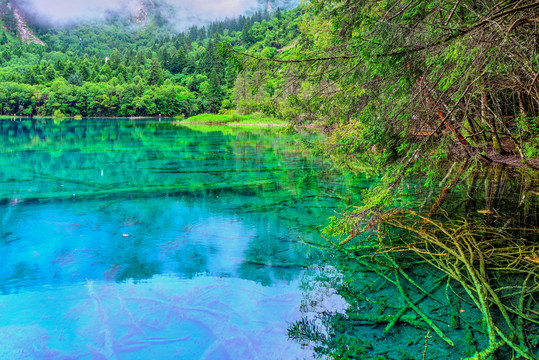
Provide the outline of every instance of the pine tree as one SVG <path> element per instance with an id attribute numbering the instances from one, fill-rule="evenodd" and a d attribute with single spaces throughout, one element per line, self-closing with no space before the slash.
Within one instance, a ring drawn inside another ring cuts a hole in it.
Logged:
<path id="1" fill-rule="evenodd" d="M 138 51 L 135 57 L 134 62 L 137 66 L 140 66 L 145 64 L 145 56 L 143 52 L 142 51 Z"/>
<path id="2" fill-rule="evenodd" d="M 1 31 L 0 40 L 0 45 L 4 45 L 8 43 L 8 39 L 5 32 L 3 31 Z"/>
<path id="3" fill-rule="evenodd" d="M 243 27 L 241 37 L 240 36 L 242 43 L 248 47 L 253 44 L 253 38 L 250 32 L 250 27 L 246 22 L 245 25 Z"/>
<path id="4" fill-rule="evenodd" d="M 170 71 L 170 57 L 168 51 L 166 47 L 162 47 L 161 52 L 160 50 L 160 55 L 159 59 L 161 63 L 163 68 Z"/>
<path id="5" fill-rule="evenodd" d="M 147 70 L 146 77 L 148 84 L 153 85 L 157 85 L 161 83 L 162 79 L 162 70 L 159 62 L 157 58 L 153 57 L 150 63 L 149 69 Z"/>
<path id="6" fill-rule="evenodd" d="M 181 73 L 186 64 L 186 58 L 185 51 L 183 47 L 180 47 L 179 49 L 174 55 L 171 60 L 170 65 L 170 71 L 174 74 L 176 74 Z"/>
<path id="7" fill-rule="evenodd" d="M 56 72 L 53 66 L 49 64 L 46 68 L 45 72 L 44 73 L 44 78 L 46 81 L 50 81 L 54 80 L 56 76 Z"/>
<path id="8" fill-rule="evenodd" d="M 216 72 L 214 68 L 210 74 L 209 83 L 209 87 L 207 103 L 207 111 L 213 113 L 217 113 L 220 107 L 222 100 L 222 91 L 219 85 L 219 80 Z"/>
<path id="9" fill-rule="evenodd" d="M 214 42 L 210 39 L 207 46 L 205 51 L 203 60 L 201 64 L 201 72 L 206 74 L 210 73 L 214 66 L 215 60 L 215 49 L 213 43 Z"/>

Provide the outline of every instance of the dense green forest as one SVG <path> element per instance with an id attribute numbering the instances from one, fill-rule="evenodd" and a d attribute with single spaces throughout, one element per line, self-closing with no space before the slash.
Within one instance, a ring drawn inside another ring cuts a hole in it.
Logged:
<path id="1" fill-rule="evenodd" d="M 35 27 L 36 35 L 45 45 L 21 42 L 18 36 L 13 13 L 4 7 L 2 28 L 0 32 L 0 114 L 34 116 L 121 116 L 189 116 L 201 113 L 216 113 L 222 109 L 235 108 L 236 71 L 231 64 L 227 64 L 218 53 L 219 44 L 224 42 L 259 52 L 264 56 L 272 57 L 298 35 L 298 24 L 302 9 L 285 11 L 257 11 L 251 15 L 220 21 L 201 27 L 194 26 L 182 33 L 173 33 L 170 27 L 155 21 L 134 31 L 127 23 L 120 21 L 98 25 L 90 23 L 64 28 Z"/>
<path id="2" fill-rule="evenodd" d="M 349 168 L 376 158 L 382 164 L 399 163 L 407 169 L 420 154 L 433 154 L 436 159 L 454 153 L 490 161 L 497 155 L 517 154 L 525 164 L 538 155 L 539 61 L 535 13 L 539 5 L 535 2 L 466 1 L 435 3 L 423 1 L 362 2 L 335 0 L 310 2 L 286 11 L 270 8 L 237 18 L 220 21 L 178 33 L 164 20 L 158 16 L 144 26 L 133 27 L 125 18 L 116 18 L 98 25 L 91 22 L 63 27 L 32 26 L 38 41 L 20 41 L 13 10 L 2 1 L 2 29 L 0 33 L 0 114 L 55 116 L 189 116 L 235 109 L 243 115 L 260 111 L 296 125 L 314 124 L 329 129 L 332 135 L 321 150 Z"/>
<path id="3" fill-rule="evenodd" d="M 270 7 L 245 15 L 178 32 L 157 13 L 148 23 L 134 27 L 127 17 L 115 17 L 99 24 L 91 21 L 56 28 L 29 22 L 35 35 L 21 42 L 22 34 L 8 1 L 1 1 L 2 27 L 0 34 L 0 115 L 111 117 L 151 116 L 186 117 L 202 113 L 260 113 L 287 121 L 293 125 L 313 125 L 328 132 L 327 140 L 311 145 L 346 171 L 387 170 L 383 184 L 365 197 L 366 209 L 372 209 L 389 203 L 407 173 L 434 174 L 429 163 L 451 156 L 491 162 L 521 163 L 536 168 L 539 149 L 539 51 L 537 25 L 539 3 L 531 1 L 508 2 L 488 1 L 429 2 L 421 1 L 359 2 L 346 0 L 314 1 L 286 10 Z M 349 231 L 357 226 L 353 220 L 345 226 Z"/>
<path id="4" fill-rule="evenodd" d="M 259 102 L 269 111 L 296 124 L 316 124 L 331 129 L 333 140 L 328 142 L 325 150 L 341 158 L 344 152 L 351 155 L 364 154 L 367 161 L 380 156 L 387 162 L 441 149 L 435 157 L 444 157 L 449 147 L 456 147 L 461 154 L 470 157 L 481 155 L 487 161 L 492 160 L 485 151 L 486 147 L 498 154 L 516 153 L 523 159 L 538 156 L 539 68 L 537 21 L 538 3 L 533 1 L 459 1 L 455 2 L 405 1 L 373 2 L 334 0 L 330 1 L 311 1 L 301 19 L 298 36 L 290 53 L 276 61 L 262 61 L 263 56 L 253 51 L 242 53 L 231 48 L 235 59 L 248 69 L 241 79 L 260 91 L 268 90 Z M 252 92 L 242 94 L 242 100 L 253 98 Z M 276 81 L 278 90 L 274 91 Z"/>

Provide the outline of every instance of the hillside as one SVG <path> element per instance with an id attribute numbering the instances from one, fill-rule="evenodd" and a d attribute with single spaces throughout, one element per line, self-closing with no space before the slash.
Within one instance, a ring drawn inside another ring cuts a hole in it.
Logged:
<path id="1" fill-rule="evenodd" d="M 512 162 L 503 157 L 517 158 L 524 164 L 533 165 L 539 152 L 539 99 L 537 30 L 534 26 L 539 4 L 532 2 L 502 7 L 494 2 L 480 5 L 471 16 L 466 9 L 473 5 L 463 3 L 450 8 L 422 1 L 409 7 L 397 1 L 374 10 L 365 4 L 352 7 L 345 1 L 315 1 L 287 10 L 281 10 L 278 5 L 289 6 L 294 2 L 257 0 L 249 14 L 179 30 L 171 14 L 179 10 L 165 1 L 129 1 L 128 11 L 107 11 L 102 19 L 52 27 L 39 22 L 34 15 L 26 28 L 45 44 L 19 40 L 14 6 L 2 0 L 3 31 L 0 35 L 0 113 L 33 116 L 188 116 L 234 109 L 243 114 L 262 112 L 298 125 L 317 125 L 332 135 L 320 148 L 346 167 L 359 161 L 369 166 L 374 159 L 385 166 L 422 167 L 414 159 L 438 159 L 453 155 L 490 161 Z"/>
<path id="2" fill-rule="evenodd" d="M 19 30 L 5 31 L 0 34 L 0 115 L 52 116 L 62 114 L 68 116 L 189 116 L 204 112 L 214 112 L 235 107 L 234 89 L 236 80 L 234 65 L 223 61 L 218 51 L 219 43 L 224 42 L 245 47 L 264 48 L 265 53 L 274 53 L 291 42 L 297 34 L 297 22 L 302 10 L 296 9 L 281 12 L 279 8 L 268 10 L 258 10 L 249 15 L 211 23 L 207 26 L 192 26 L 184 32 L 175 32 L 168 21 L 159 22 L 159 9 L 163 6 L 153 2 L 132 1 L 134 12 L 128 17 L 112 17 L 100 23 L 89 22 L 75 26 L 51 27 L 40 25 L 33 26 L 33 30 L 42 42 L 22 41 Z"/>

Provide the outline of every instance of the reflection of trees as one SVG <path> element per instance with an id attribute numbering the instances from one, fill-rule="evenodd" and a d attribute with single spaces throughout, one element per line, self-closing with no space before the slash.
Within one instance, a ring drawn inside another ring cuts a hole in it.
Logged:
<path id="1" fill-rule="evenodd" d="M 168 261 L 178 265 L 173 270 L 189 276 L 209 271 L 214 250 L 207 245 L 181 243 L 174 237 L 163 242 L 151 237 L 152 231 L 171 233 L 188 238 L 189 233 L 174 230 L 191 225 L 177 221 L 170 213 L 171 202 L 163 202 L 164 196 L 203 209 L 210 214 L 218 214 L 255 228 L 256 238 L 243 240 L 248 243 L 238 270 L 241 277 L 269 284 L 276 280 L 290 280 L 297 276 L 307 254 L 303 241 L 312 242 L 316 233 L 314 229 L 337 205 L 351 182 L 340 183 L 326 173 L 317 161 L 306 158 L 292 138 L 264 130 L 229 129 L 223 132 L 213 129 L 182 128 L 169 123 L 123 119 L 76 121 L 67 119 L 57 122 L 46 120 L 0 121 L 0 144 L 2 148 L 0 178 L 0 201 L 7 206 L 16 199 L 17 204 L 55 203 L 61 201 L 74 212 L 81 211 L 90 204 L 89 223 L 99 224 L 102 236 L 109 237 L 107 247 L 100 242 L 99 275 L 106 271 L 106 278 L 124 279 L 129 278 L 143 279 L 170 269 L 165 266 Z M 121 224 L 127 220 L 138 223 L 127 230 L 129 237 L 123 238 Z M 170 254 L 157 256 L 147 249 L 164 249 L 169 247 Z"/>
<path id="2" fill-rule="evenodd" d="M 353 241 L 349 237 L 325 260 L 338 269 L 340 277 L 322 278 L 321 283 L 336 289 L 351 306 L 342 314 L 335 314 L 323 309 L 316 315 L 311 314 L 289 328 L 289 336 L 310 345 L 321 355 L 363 357 L 368 353 L 371 358 L 456 358 L 485 359 L 489 357 L 537 359 L 539 348 L 539 282 L 537 246 L 538 233 L 537 196 L 533 196 L 538 174 L 489 167 L 479 171 L 454 166 L 452 171 L 442 171 L 438 197 L 435 190 L 415 208 L 410 203 L 372 217 L 365 232 Z M 307 308 L 317 309 L 319 303 L 312 294 Z"/>
<path id="3" fill-rule="evenodd" d="M 157 274 L 161 273 L 162 264 L 155 262 L 143 262 L 145 261 L 137 258 L 138 257 L 133 257 L 127 261 L 126 260 L 126 265 L 119 273 L 116 277 L 116 281 L 121 281 L 129 279 L 140 280 L 144 279 L 148 279 Z"/>
<path id="4" fill-rule="evenodd" d="M 534 209 L 537 205 L 537 196 L 533 194 L 539 186 L 537 176 L 528 170 L 507 168 L 502 166 L 489 166 L 480 171 L 469 170 L 461 174 L 456 181 L 456 190 L 458 194 L 458 198 L 444 204 L 443 211 L 452 214 L 463 214 L 463 216 L 480 219 L 488 225 L 493 227 L 512 228 L 520 226 L 527 227 L 537 227 L 539 223 L 538 212 Z M 456 178 L 456 174 L 451 174 Z"/>
<path id="5" fill-rule="evenodd" d="M 239 129 L 234 133 L 226 135 L 217 131 L 205 133 L 190 129 L 174 126 L 170 123 L 140 122 L 124 119 L 119 119 L 112 121 L 97 120 L 81 121 L 65 120 L 58 124 L 50 120 L 0 121 L 0 144 L 4 150 L 2 178 L 32 181 L 34 186 L 45 198 L 71 197 L 73 190 L 91 198 L 91 192 L 97 191 L 101 197 L 132 189 L 141 192 L 153 190 L 166 193 L 175 189 L 198 192 L 201 185 L 210 190 L 217 189 L 226 190 L 227 186 L 236 187 L 241 184 L 244 189 L 263 195 L 268 189 L 267 184 L 295 192 L 305 188 L 317 189 L 317 183 L 308 183 L 308 178 L 315 176 L 318 165 L 306 159 L 290 140 L 275 135 L 263 136 Z M 6 183 L 3 187 L 8 192 L 1 197 L 8 196 L 15 188 Z M 58 185 L 65 185 L 59 190 Z"/>

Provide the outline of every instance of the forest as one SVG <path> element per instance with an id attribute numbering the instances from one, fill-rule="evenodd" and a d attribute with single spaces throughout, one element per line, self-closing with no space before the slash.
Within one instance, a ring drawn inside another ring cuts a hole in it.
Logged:
<path id="1" fill-rule="evenodd" d="M 345 153 L 379 155 L 389 162 L 406 154 L 414 156 L 434 143 L 438 149 L 441 142 L 456 147 L 465 156 L 472 157 L 479 154 L 486 162 L 491 160 L 484 150 L 484 144 L 496 154 L 517 154 L 525 163 L 527 157 L 537 157 L 537 113 L 539 104 L 537 24 L 537 3 L 532 1 L 503 2 L 495 1 L 430 2 L 426 1 L 357 2 L 351 1 L 311 1 L 300 25 L 300 32 L 291 51 L 277 60 L 265 59 L 253 51 L 242 52 L 232 47 L 233 57 L 249 69 L 240 79 L 265 94 L 242 92 L 239 109 L 252 99 L 279 117 L 288 119 L 295 124 L 315 124 L 331 129 L 333 141 L 328 142 L 326 150 L 339 156 Z M 276 77 L 281 81 L 274 92 Z"/>
<path id="2" fill-rule="evenodd" d="M 299 9 L 287 11 L 257 11 L 250 15 L 216 22 L 200 27 L 194 26 L 181 33 L 172 33 L 170 28 L 156 21 L 134 32 L 129 25 L 119 21 L 97 26 L 90 23 L 69 28 L 48 28 L 36 25 L 36 34 L 44 44 L 20 42 L 13 15 L 5 7 L 0 38 L 0 115 L 41 116 L 125 117 L 140 116 L 182 117 L 203 113 L 211 113 L 235 108 L 236 72 L 232 65 L 226 63 L 218 51 L 219 45 L 224 42 L 259 52 L 265 56 L 272 57 L 298 35 Z"/>
<path id="3" fill-rule="evenodd" d="M 498 154 L 517 153 L 523 161 L 537 155 L 537 115 L 539 95 L 535 2 L 464 2 L 436 4 L 425 1 L 364 4 L 346 1 L 313 1 L 290 10 L 258 10 L 254 14 L 216 22 L 179 33 L 156 21 L 135 31 L 118 19 L 98 28 L 90 23 L 63 28 L 35 27 L 36 36 L 45 44 L 20 42 L 14 18 L 4 4 L 2 30 L 0 36 L 0 114 L 34 116 L 188 116 L 234 109 L 243 114 L 261 111 L 296 124 L 314 124 L 331 129 L 338 153 L 367 153 L 376 146 L 376 154 L 388 161 L 427 146 L 439 135 L 467 155 L 480 153 L 480 144 L 487 144 Z"/>
<path id="4" fill-rule="evenodd" d="M 91 22 L 58 28 L 34 25 L 35 36 L 42 41 L 20 41 L 13 13 L 4 1 L 0 34 L 0 115 L 111 117 L 152 116 L 178 117 L 232 110 L 245 114 L 260 112 L 288 121 L 294 125 L 315 125 L 326 129 L 333 135 L 324 150 L 344 163 L 347 154 L 355 157 L 360 153 L 391 163 L 407 154 L 412 158 L 429 147 L 442 145 L 466 156 L 481 156 L 486 162 L 499 155 L 515 154 L 524 162 L 538 155 L 538 112 L 539 102 L 536 2 L 446 2 L 439 4 L 426 1 L 358 3 L 349 1 L 312 1 L 289 10 L 267 9 L 175 33 L 159 16 L 145 26 L 134 29 L 123 19 L 113 19 L 98 27 Z"/>
<path id="5" fill-rule="evenodd" d="M 328 264 L 343 272 L 332 284 L 351 306 L 345 316 L 322 314 L 322 321 L 331 331 L 322 331 L 312 319 L 306 318 L 294 323 L 289 330 L 290 338 L 318 345 L 314 349 L 322 356 L 360 358 L 368 349 L 355 333 L 360 326 L 386 324 L 383 333 L 391 333 L 399 319 L 417 329 L 426 330 L 424 360 L 430 332 L 452 349 L 454 344 L 444 332 L 457 331 L 459 340 L 465 338 L 469 359 L 488 359 L 498 352 L 509 358 L 537 359 L 539 304 L 536 248 L 539 152 L 539 0 L 467 0 L 445 1 L 413 0 L 362 1 L 354 0 L 311 0 L 293 8 L 270 8 L 178 32 L 159 15 L 144 26 L 135 27 L 123 18 L 113 18 L 97 26 L 91 22 L 61 27 L 31 25 L 35 40 L 21 41 L 16 16 L 5 0 L 0 3 L 0 115 L 36 117 L 188 117 L 200 114 L 244 115 L 259 114 L 288 122 L 285 131 L 307 130 L 324 135 L 322 140 L 303 139 L 302 144 L 329 164 L 332 170 L 375 184 L 361 191 L 361 200 L 342 197 L 347 206 L 317 230 L 326 243 L 313 245 L 330 253 Z M 442 328 L 418 307 L 424 299 L 438 303 L 430 307 L 449 309 L 451 321 Z M 426 266 L 441 273 L 436 281 L 424 274 Z M 365 306 L 375 309 L 376 315 L 364 316 Z M 404 305 L 385 306 L 397 297 Z M 370 279 L 356 281 L 358 273 Z M 29 134 L 38 126 L 28 123 Z M 379 294 L 380 302 L 370 301 Z"/>

